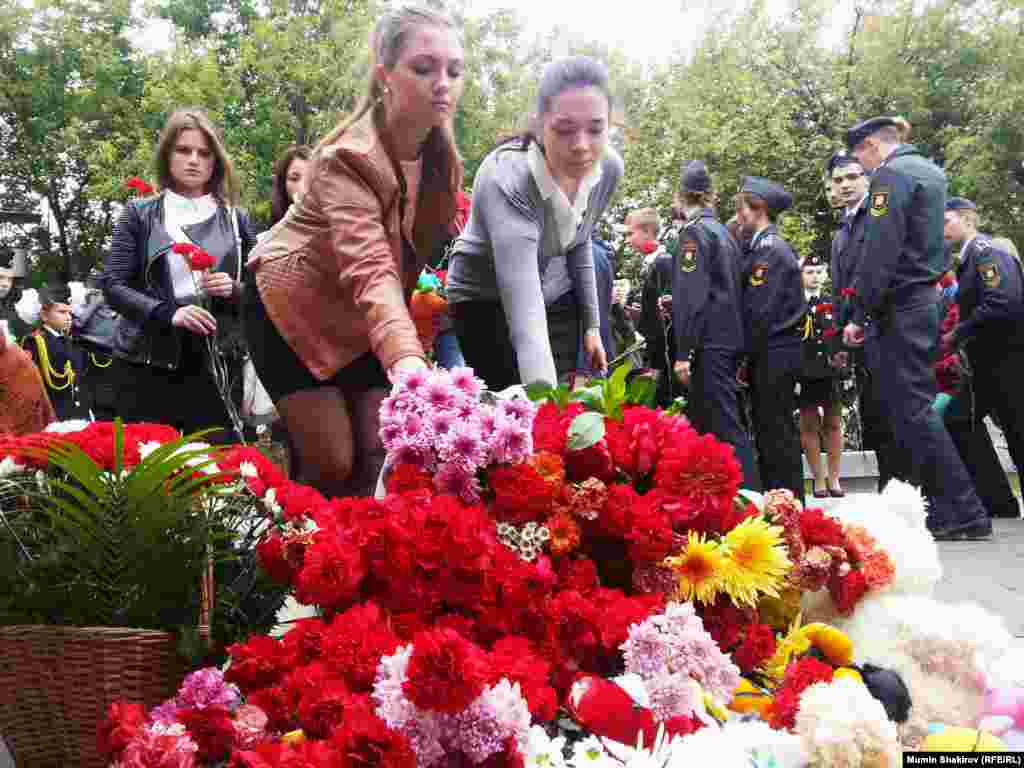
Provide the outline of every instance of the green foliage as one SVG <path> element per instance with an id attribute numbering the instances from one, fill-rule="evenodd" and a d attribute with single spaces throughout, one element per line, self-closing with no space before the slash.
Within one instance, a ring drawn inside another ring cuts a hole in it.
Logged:
<path id="1" fill-rule="evenodd" d="M 8 593 L 0 608 L 4 623 L 39 622 L 77 626 L 121 626 L 193 632 L 198 620 L 201 576 L 210 562 L 221 580 L 214 608 L 214 635 L 224 641 L 269 622 L 283 597 L 262 586 L 268 616 L 243 615 L 239 604 L 254 591 L 249 583 L 244 593 L 237 588 L 262 520 L 251 498 L 207 473 L 213 463 L 209 447 L 190 447 L 201 435 L 189 436 L 157 448 L 131 470 L 123 471 L 123 428 L 119 423 L 115 432 L 115 471 L 107 472 L 76 444 L 57 442 L 39 452 L 50 463 L 47 472 L 21 479 L 7 478 L 0 485 L 0 552 L 6 555 L 2 569 Z"/>
<path id="2" fill-rule="evenodd" d="M 1020 0 L 944 0 L 928 5 L 892 0 L 857 7 L 852 24 L 836 25 L 836 6 L 823 0 L 798 0 L 784 16 L 753 0 L 710 24 L 691 50 L 677 52 L 660 65 L 642 67 L 618 50 L 573 38 L 565 28 L 535 40 L 527 37 L 520 17 L 507 10 L 474 17 L 463 0 L 441 0 L 462 23 L 468 73 L 455 132 L 466 163 L 466 187 L 499 135 L 524 128 L 533 105 L 538 73 L 556 50 L 596 55 L 607 61 L 616 95 L 614 142 L 626 159 L 626 176 L 600 230 L 613 243 L 612 227 L 634 208 L 654 206 L 667 224 L 681 160 L 699 157 L 707 162 L 717 182 L 723 220 L 733 213 L 733 197 L 745 174 L 768 176 L 787 187 L 797 202 L 780 226 L 801 255 L 825 250 L 834 225 L 820 186 L 823 164 L 854 120 L 880 113 L 903 113 L 914 126 L 913 141 L 947 169 L 953 193 L 969 195 L 979 203 L 987 230 L 1023 241 L 1022 189 L 1009 175 L 1024 156 L 1024 9 Z M 367 33 L 381 5 L 363 0 L 151 0 L 142 9 L 126 0 L 38 0 L 7 4 L 0 12 L 0 206 L 46 205 L 50 226 L 13 228 L 12 238 L 31 245 L 41 269 L 80 275 L 102 257 L 130 174 L 153 180 L 153 150 L 159 129 L 174 107 L 199 104 L 220 126 L 242 182 L 243 204 L 260 220 L 267 220 L 272 163 L 290 143 L 314 143 L 359 101 L 368 74 Z M 167 49 L 147 52 L 134 45 L 142 28 L 160 18 L 171 28 Z M 821 31 L 839 29 L 840 39 L 826 41 Z M 622 275 L 630 272 L 625 251 L 619 264 Z"/>

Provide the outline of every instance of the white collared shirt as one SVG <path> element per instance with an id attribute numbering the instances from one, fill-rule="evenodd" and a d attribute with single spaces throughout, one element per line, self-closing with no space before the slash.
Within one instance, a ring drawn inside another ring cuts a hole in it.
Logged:
<path id="1" fill-rule="evenodd" d="M 585 215 L 591 191 L 600 182 L 602 175 L 602 165 L 600 158 L 590 173 L 582 179 L 574 201 L 570 202 L 564 192 L 550 174 L 545 157 L 538 144 L 533 142 L 528 151 L 528 164 L 543 199 L 552 206 L 559 232 L 559 240 L 563 249 L 567 248 L 575 237 L 579 226 Z"/>
<path id="2" fill-rule="evenodd" d="M 580 183 L 575 200 L 571 204 L 564 192 L 551 175 L 544 155 L 538 144 L 533 142 L 527 152 L 528 166 L 545 203 L 551 207 L 558 230 L 558 241 L 563 251 L 561 255 L 550 260 L 542 277 L 542 288 L 546 304 L 550 304 L 572 290 L 572 282 L 564 252 L 575 238 L 579 227 L 584 218 L 591 191 L 600 181 L 602 175 L 601 160 L 596 163 L 594 168 Z"/>
<path id="3" fill-rule="evenodd" d="M 207 220 L 217 213 L 218 203 L 212 195 L 207 195 L 197 198 L 188 198 L 168 190 L 164 194 L 164 226 L 175 243 L 190 243 L 194 242 L 186 235 L 184 228 Z M 182 302 L 188 302 L 195 298 L 198 277 L 194 278 L 184 257 L 170 252 L 167 256 L 175 298 Z"/>

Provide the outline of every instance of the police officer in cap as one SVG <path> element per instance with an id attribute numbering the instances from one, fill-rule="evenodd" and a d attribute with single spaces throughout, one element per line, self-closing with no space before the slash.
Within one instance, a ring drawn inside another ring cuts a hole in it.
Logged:
<path id="1" fill-rule="evenodd" d="M 977 232 L 978 215 L 975 204 L 966 198 L 956 197 L 946 201 L 944 236 L 953 246 L 960 246 L 959 255 L 955 257 L 959 287 L 957 297 L 960 315 L 959 324 L 942 340 L 945 347 L 965 346 L 973 376 L 975 399 L 975 417 L 980 422 L 986 415 L 993 415 L 1004 432 L 1011 457 L 1019 472 L 1024 468 L 1024 409 L 1019 404 L 1019 372 L 1024 361 L 1024 281 L 1020 262 L 993 242 L 991 236 Z"/>
<path id="2" fill-rule="evenodd" d="M 921 486 L 930 500 L 928 526 L 937 540 L 982 539 L 990 537 L 992 527 L 967 471 L 937 413 L 931 407 L 937 391 L 932 367 L 939 324 L 938 294 L 935 287 L 946 268 L 943 245 L 943 218 L 947 184 L 945 174 L 908 143 L 909 125 L 901 119 L 880 117 L 861 122 L 847 131 L 847 146 L 871 175 L 863 257 L 855 272 L 857 295 L 865 313 L 866 327 L 854 325 L 844 328 L 844 340 L 851 345 L 863 343 L 874 390 L 906 460 L 909 479 Z"/>
<path id="3" fill-rule="evenodd" d="M 71 292 L 67 284 L 57 283 L 44 287 L 40 292 L 40 327 L 22 341 L 22 345 L 37 365 L 58 420 L 90 419 L 89 405 L 81 382 L 88 363 L 83 348 L 73 344 L 70 337 L 72 314 L 70 303 Z"/>
<path id="4" fill-rule="evenodd" d="M 1 248 L 0 253 L 0 332 L 6 335 L 9 339 L 18 340 L 30 331 L 30 327 L 21 319 L 15 309 L 15 305 L 21 297 L 21 287 L 19 283 L 25 276 L 25 259 L 20 253 L 12 248 Z"/>
<path id="5" fill-rule="evenodd" d="M 800 265 L 792 247 L 779 234 L 774 223 L 776 217 L 792 206 L 792 197 L 779 185 L 761 177 L 746 177 L 737 199 L 737 216 L 741 227 L 751 238 L 745 265 L 743 307 L 750 362 L 750 378 L 754 427 L 762 485 L 765 490 L 789 489 L 801 502 L 805 496 L 801 447 L 794 416 L 796 409 L 795 396 L 802 365 L 802 331 L 806 308 Z"/>
<path id="6" fill-rule="evenodd" d="M 698 431 L 711 434 L 734 447 L 743 472 L 743 488 L 761 491 L 760 475 L 750 437 L 741 424 L 738 394 L 737 371 L 746 346 L 742 312 L 742 281 L 743 257 L 739 245 L 718 219 L 712 207 L 713 197 L 712 181 L 703 162 L 693 161 L 683 165 L 676 206 L 682 209 L 686 220 L 680 231 L 677 253 L 673 258 L 672 304 L 675 347 L 674 374 L 690 394 L 687 415 Z"/>

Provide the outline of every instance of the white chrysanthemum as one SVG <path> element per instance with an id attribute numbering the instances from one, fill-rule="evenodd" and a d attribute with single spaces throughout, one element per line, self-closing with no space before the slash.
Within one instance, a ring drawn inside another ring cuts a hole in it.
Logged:
<path id="1" fill-rule="evenodd" d="M 566 768 L 563 753 L 565 742 L 565 737 L 550 738 L 541 726 L 535 725 L 530 728 L 524 756 L 526 768 Z"/>
<path id="2" fill-rule="evenodd" d="M 585 739 L 576 743 L 573 748 L 573 755 L 567 764 L 572 768 L 621 768 L 621 763 L 610 755 L 605 749 L 600 739 L 594 736 L 590 736 Z"/>
<path id="3" fill-rule="evenodd" d="M 796 730 L 813 764 L 822 768 L 857 768 L 872 766 L 897 766 L 900 753 L 897 727 L 888 717 L 880 701 L 874 698 L 863 683 L 847 678 L 843 678 L 829 683 L 818 683 L 811 686 L 801 695 L 796 721 Z"/>

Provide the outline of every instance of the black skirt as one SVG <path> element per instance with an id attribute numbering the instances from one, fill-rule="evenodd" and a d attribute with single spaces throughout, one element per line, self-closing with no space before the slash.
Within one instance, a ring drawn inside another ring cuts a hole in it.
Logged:
<path id="1" fill-rule="evenodd" d="M 380 388 L 390 388 L 390 382 L 377 357 L 371 352 L 367 352 L 344 367 L 328 380 L 317 379 L 281 335 L 267 313 L 253 279 L 246 284 L 244 296 L 244 326 L 250 356 L 258 376 L 268 394 L 275 403 L 294 392 L 328 386 L 333 386 L 348 392 L 357 392 Z"/>

